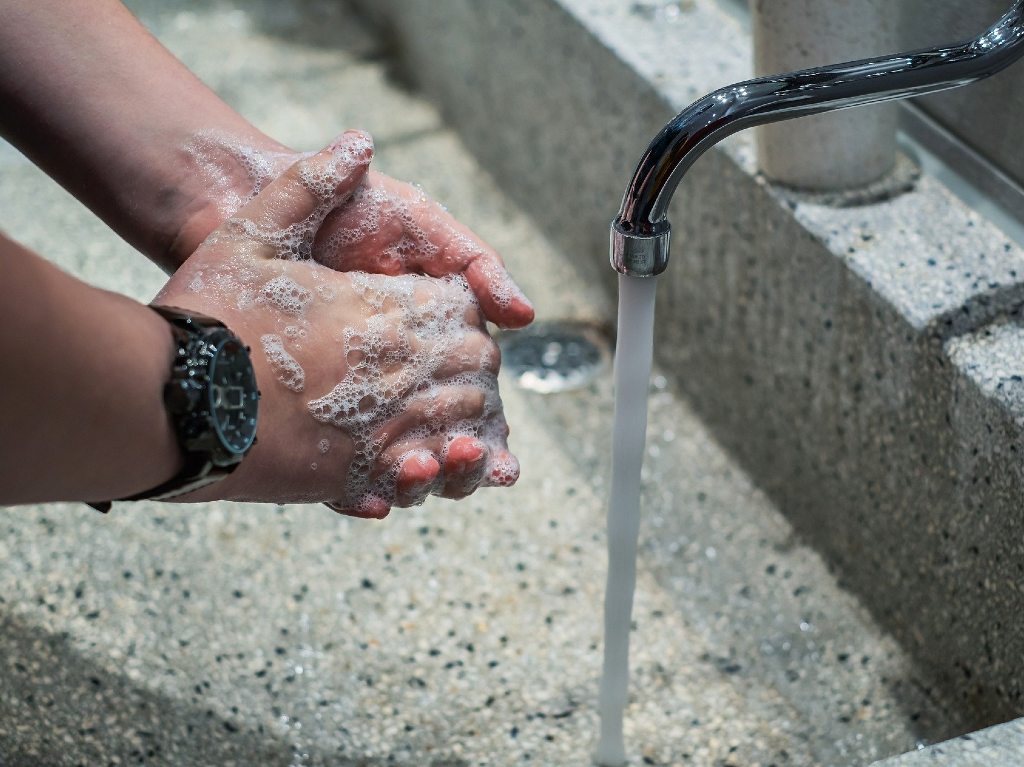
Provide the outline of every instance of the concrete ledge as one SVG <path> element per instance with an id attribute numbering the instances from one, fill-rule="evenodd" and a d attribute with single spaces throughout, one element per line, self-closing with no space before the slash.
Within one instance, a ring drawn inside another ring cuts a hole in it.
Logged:
<path id="1" fill-rule="evenodd" d="M 977 732 L 927 748 L 875 763 L 877 767 L 991 767 L 995 765 L 1009 765 L 1019 763 L 1021 754 L 1024 750 L 1024 720 L 1018 720 Z"/>
<path id="2" fill-rule="evenodd" d="M 1002 358 L 1005 375 L 999 376 L 992 356 L 1011 347 L 986 341 L 986 325 L 1018 311 L 1024 297 L 1024 254 L 1000 232 L 927 176 L 890 200 L 860 205 L 805 198 L 768 186 L 754 168 L 751 136 L 740 134 L 701 160 L 680 188 L 671 215 L 676 250 L 660 290 L 658 355 L 708 424 L 879 618 L 929 669 L 944 688 L 956 691 L 978 726 L 1024 712 L 1024 600 L 1017 582 L 1024 567 L 1018 403 L 991 383 L 1013 375 L 1019 357 Z M 750 76 L 749 40 L 739 25 L 709 0 L 698 0 L 671 21 L 657 7 L 601 0 L 516 0 L 502 4 L 359 1 L 395 41 L 402 71 L 436 99 L 466 142 L 509 192 L 576 261 L 579 279 L 612 286 L 612 272 L 605 267 L 606 230 L 633 165 L 653 134 L 684 104 L 717 87 Z"/>

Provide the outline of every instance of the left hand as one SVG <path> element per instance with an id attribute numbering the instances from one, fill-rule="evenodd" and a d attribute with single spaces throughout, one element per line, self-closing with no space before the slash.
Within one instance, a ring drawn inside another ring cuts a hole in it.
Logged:
<path id="1" fill-rule="evenodd" d="M 481 306 L 485 318 L 503 328 L 519 328 L 531 323 L 535 310 L 507 271 L 499 255 L 418 188 L 378 172 L 370 171 L 359 185 L 326 218 L 313 244 L 312 258 L 338 271 L 361 271 L 380 274 L 423 274 L 436 277 L 463 274 Z M 230 217 L 253 195 L 308 154 L 290 152 L 277 145 L 262 148 L 251 147 L 222 135 L 197 136 L 187 151 L 194 172 L 206 183 L 208 202 L 186 221 L 174 245 L 176 259 L 183 260 L 224 220 Z"/>

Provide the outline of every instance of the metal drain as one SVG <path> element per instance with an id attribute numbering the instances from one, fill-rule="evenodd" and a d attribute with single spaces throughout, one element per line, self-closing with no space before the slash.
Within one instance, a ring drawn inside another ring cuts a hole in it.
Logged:
<path id="1" fill-rule="evenodd" d="M 503 333 L 497 340 L 502 352 L 502 366 L 521 388 L 542 393 L 553 393 L 582 388 L 604 371 L 608 365 L 611 355 L 608 341 L 596 327 L 578 322 L 549 322 L 536 322 L 524 330 Z"/>

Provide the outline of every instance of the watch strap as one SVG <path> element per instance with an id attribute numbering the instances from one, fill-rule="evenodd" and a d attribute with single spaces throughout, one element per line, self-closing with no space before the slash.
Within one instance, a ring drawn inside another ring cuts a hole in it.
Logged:
<path id="1" fill-rule="evenodd" d="M 166 500 L 180 496 L 217 482 L 232 472 L 238 464 L 220 465 L 214 461 L 211 453 L 186 449 L 183 436 L 179 431 L 179 424 L 173 423 L 173 427 L 179 442 L 184 460 L 183 466 L 175 476 L 153 488 L 118 500 L 123 501 L 152 500 Z M 150 308 L 168 321 L 174 338 L 176 350 L 172 366 L 172 377 L 164 387 L 164 401 L 167 405 L 169 391 L 176 383 L 173 372 L 182 354 L 195 339 L 200 329 L 219 328 L 227 330 L 226 325 L 215 318 L 174 307 L 150 304 Z M 86 502 L 91 507 L 102 513 L 108 513 L 113 501 Z"/>
<path id="2" fill-rule="evenodd" d="M 129 496 L 117 499 L 119 501 L 156 500 L 154 501 L 167 500 L 201 488 L 218 481 L 229 474 L 234 467 L 226 468 L 214 466 L 207 456 L 197 453 L 185 453 L 182 469 L 172 478 L 154 488 Z M 108 513 L 112 506 L 112 500 L 102 502 L 89 502 L 86 504 L 102 513 Z"/>

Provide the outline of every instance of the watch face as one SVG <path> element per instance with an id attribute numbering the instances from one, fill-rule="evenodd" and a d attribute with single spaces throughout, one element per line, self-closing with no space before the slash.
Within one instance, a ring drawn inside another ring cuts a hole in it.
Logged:
<path id="1" fill-rule="evenodd" d="M 231 452 L 241 454 L 247 451 L 252 444 L 256 433 L 259 394 L 257 390 L 254 371 L 247 351 L 236 339 L 232 338 L 220 345 L 210 369 L 210 385 L 209 390 L 211 419 L 222 444 Z"/>

